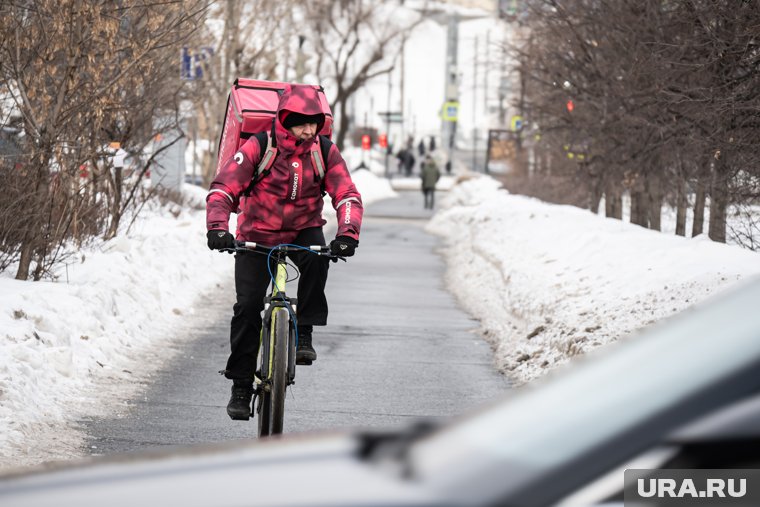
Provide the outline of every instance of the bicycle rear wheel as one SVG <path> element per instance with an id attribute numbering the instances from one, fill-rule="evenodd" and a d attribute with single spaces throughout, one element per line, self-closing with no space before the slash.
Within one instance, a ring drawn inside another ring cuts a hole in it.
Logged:
<path id="1" fill-rule="evenodd" d="M 270 426 L 271 434 L 282 434 L 284 418 L 284 408 L 288 378 L 288 349 L 290 329 L 290 321 L 288 311 L 284 308 L 280 308 L 275 313 L 275 324 L 274 355 L 271 379 L 271 424 Z"/>

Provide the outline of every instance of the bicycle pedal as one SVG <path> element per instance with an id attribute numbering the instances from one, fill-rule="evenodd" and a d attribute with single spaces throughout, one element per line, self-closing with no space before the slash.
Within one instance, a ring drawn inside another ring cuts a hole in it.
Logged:
<path id="1" fill-rule="evenodd" d="M 312 365 L 313 361 L 311 360 L 302 360 L 304 359 L 296 361 L 297 366 L 298 365 Z"/>

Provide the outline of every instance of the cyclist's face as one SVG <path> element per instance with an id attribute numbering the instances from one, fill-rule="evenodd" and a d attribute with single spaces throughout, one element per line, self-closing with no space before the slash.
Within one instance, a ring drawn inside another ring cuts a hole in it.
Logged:
<path id="1" fill-rule="evenodd" d="M 317 123 L 306 123 L 306 124 L 294 126 L 289 129 L 291 133 L 295 138 L 303 141 L 308 140 L 312 138 L 316 135 L 317 129 Z"/>

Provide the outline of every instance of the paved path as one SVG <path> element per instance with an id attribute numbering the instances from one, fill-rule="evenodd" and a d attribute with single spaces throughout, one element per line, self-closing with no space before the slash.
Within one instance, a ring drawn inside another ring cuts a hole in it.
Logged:
<path id="1" fill-rule="evenodd" d="M 310 367 L 299 367 L 286 404 L 286 432 L 353 427 L 398 426 L 419 417 L 450 416 L 492 398 L 509 388 L 508 381 L 494 370 L 489 346 L 474 331 L 476 323 L 459 308 L 443 285 L 444 263 L 435 251 L 439 239 L 424 232 L 423 227 L 432 212 L 423 210 L 421 192 L 408 192 L 399 198 L 375 203 L 366 210 L 358 255 L 348 262 L 331 265 L 328 287 L 330 326 L 315 329 L 314 340 L 320 358 Z M 218 293 L 204 296 L 205 301 L 218 301 L 206 314 L 215 317 L 199 324 L 184 351 L 159 374 L 144 396 L 132 402 L 126 417 L 85 422 L 90 436 L 86 453 L 99 454 L 137 450 L 156 446 L 250 438 L 255 435 L 255 418 L 247 423 L 229 421 L 225 411 L 230 383 L 216 372 L 224 367 L 228 351 L 228 329 L 234 295 L 220 288 Z M 232 287 L 232 273 L 226 282 Z"/>

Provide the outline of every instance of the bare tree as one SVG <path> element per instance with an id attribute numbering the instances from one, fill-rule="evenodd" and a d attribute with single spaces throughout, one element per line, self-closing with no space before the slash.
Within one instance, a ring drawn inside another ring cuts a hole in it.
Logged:
<path id="1" fill-rule="evenodd" d="M 757 2 L 681 0 L 672 2 L 645 0 L 640 2 L 583 0 L 562 3 L 556 0 L 536 0 L 530 3 L 530 43 L 513 49 L 528 84 L 525 101 L 530 123 L 540 124 L 544 151 L 584 155 L 576 171 L 593 197 L 602 176 L 608 205 L 624 191 L 631 195 L 631 222 L 659 230 L 661 206 L 667 199 L 677 207 L 676 233 L 686 234 L 685 213 L 690 189 L 695 191 L 695 218 L 692 233 L 701 233 L 706 197 L 710 196 L 710 238 L 725 242 L 727 207 L 747 200 L 749 180 L 741 175 L 756 175 L 760 164 L 757 142 L 760 131 L 755 112 L 760 102 L 760 47 L 757 34 L 760 18 Z M 572 110 L 563 106 L 572 100 Z M 617 211 L 608 206 L 608 215 Z"/>
<path id="2" fill-rule="evenodd" d="M 306 16 L 311 25 L 312 43 L 316 52 L 315 72 L 325 88 L 335 87 L 330 102 L 338 120 L 338 128 L 335 140 L 337 145 L 342 148 L 350 127 L 350 117 L 348 113 L 348 103 L 351 96 L 373 79 L 388 73 L 394 69 L 405 38 L 422 20 L 421 15 L 412 21 L 400 22 L 394 12 L 404 1 L 372 2 L 364 0 L 317 0 L 304 4 Z"/>
<path id="3" fill-rule="evenodd" d="M 138 1 L 30 0 L 3 5 L 0 9 L 0 39 L 2 50 L 0 61 L 0 92 L 12 99 L 13 109 L 21 118 L 21 154 L 13 171 L 3 173 L 12 192 L 4 193 L 0 210 L 12 210 L 15 203 L 22 203 L 23 214 L 3 218 L 3 246 L 18 262 L 16 278 L 39 280 L 62 257 L 69 242 L 84 243 L 102 232 L 110 214 L 101 204 L 121 194 L 121 178 L 110 177 L 110 185 L 94 182 L 105 143 L 113 140 L 114 126 L 143 125 L 141 130 L 117 132 L 126 143 L 152 137 L 152 127 L 146 119 L 162 115 L 161 108 L 171 109 L 175 105 L 156 98 L 155 91 L 167 85 L 165 67 L 200 20 L 205 6 L 204 2 L 166 2 L 146 4 Z M 112 197 L 105 199 L 93 197 L 100 191 Z M 119 216 L 111 214 L 117 225 Z"/>

